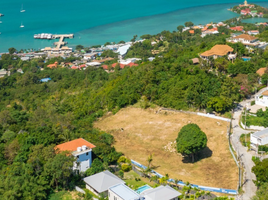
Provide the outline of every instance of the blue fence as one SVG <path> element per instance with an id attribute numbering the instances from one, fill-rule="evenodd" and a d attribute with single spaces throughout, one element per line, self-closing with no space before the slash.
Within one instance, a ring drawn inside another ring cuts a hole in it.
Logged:
<path id="1" fill-rule="evenodd" d="M 201 186 L 193 184 L 191 184 L 191 187 L 200 189 L 201 190 L 207 191 L 214 192 L 222 193 L 235 195 L 238 194 L 237 190 L 226 189 L 220 188 L 209 187 L 205 186 Z M 131 163 L 136 166 L 143 169 L 146 169 L 147 167 L 133 160 L 131 160 Z M 164 177 L 160 174 L 153 170 L 151 172 L 160 178 Z M 182 186 L 187 185 L 181 181 L 180 181 L 178 182 L 177 183 L 177 184 Z M 169 179 L 168 182 L 172 182 L 175 183 L 175 180 L 173 179 Z"/>

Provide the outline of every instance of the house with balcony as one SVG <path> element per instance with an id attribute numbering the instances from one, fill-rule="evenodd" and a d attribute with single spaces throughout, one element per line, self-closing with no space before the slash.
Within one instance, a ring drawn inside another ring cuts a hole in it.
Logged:
<path id="1" fill-rule="evenodd" d="M 246 34 L 240 34 L 242 35 L 235 36 L 231 38 L 227 39 L 227 41 L 232 43 L 236 43 L 240 42 L 248 48 L 253 47 L 258 47 L 260 44 L 259 39 L 256 37 Z"/>
<path id="2" fill-rule="evenodd" d="M 230 55 L 231 56 L 233 60 L 236 56 L 236 54 L 232 54 L 233 50 L 234 52 L 233 48 L 227 45 L 215 45 L 215 46 L 211 48 L 211 49 L 200 54 L 200 58 L 204 59 L 205 60 L 209 60 L 210 57 L 214 57 L 212 58 L 216 59 L 220 57 L 227 56 L 229 60 Z"/>
<path id="3" fill-rule="evenodd" d="M 73 169 L 74 171 L 77 170 L 80 172 L 84 172 L 89 168 L 90 168 L 92 161 L 92 149 L 96 147 L 96 146 L 91 143 L 81 138 L 74 140 L 57 145 L 54 149 L 58 152 L 67 152 L 72 154 L 76 159 L 76 160 L 73 165 Z"/>

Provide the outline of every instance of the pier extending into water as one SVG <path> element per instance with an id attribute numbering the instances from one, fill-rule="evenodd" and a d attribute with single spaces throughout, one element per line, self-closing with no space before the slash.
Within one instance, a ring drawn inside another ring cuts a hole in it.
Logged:
<path id="1" fill-rule="evenodd" d="M 53 38 L 59 38 L 59 41 L 54 43 L 58 49 L 62 47 L 60 46 L 63 46 L 67 43 L 65 42 L 64 41 L 65 38 L 70 38 L 70 39 L 74 37 L 74 34 L 56 34 L 58 35 L 53 35 Z"/>

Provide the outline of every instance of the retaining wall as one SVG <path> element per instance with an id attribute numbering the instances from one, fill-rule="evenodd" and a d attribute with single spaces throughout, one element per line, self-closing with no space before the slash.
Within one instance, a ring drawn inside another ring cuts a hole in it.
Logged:
<path id="1" fill-rule="evenodd" d="M 259 130 L 263 130 L 266 128 L 262 126 L 255 126 L 253 125 L 249 126 L 245 126 L 242 121 L 243 120 L 240 120 L 240 124 L 243 129 L 257 130 L 261 131 Z"/>
<path id="2" fill-rule="evenodd" d="M 235 195 L 238 194 L 237 190 L 233 190 L 229 189 L 218 188 L 203 186 L 192 184 L 191 185 L 192 187 L 200 189 L 206 191 L 222 193 Z M 133 160 L 131 160 L 131 163 L 136 166 L 141 168 L 145 169 L 148 168 L 139 163 Z M 184 182 L 180 181 L 176 183 L 174 179 L 169 179 L 168 182 L 171 182 L 182 186 L 187 185 Z M 164 176 L 160 174 L 153 170 L 150 172 L 152 173 L 159 177 L 159 178 L 164 177 Z"/>
<path id="3" fill-rule="evenodd" d="M 194 114 L 205 117 L 216 119 L 228 122 L 231 122 L 231 119 L 226 118 L 217 116 L 216 115 L 207 113 L 208 114 L 198 112 L 194 112 L 186 111 L 178 110 L 166 108 L 160 108 L 159 111 L 165 111 L 178 112 L 190 114 Z"/>

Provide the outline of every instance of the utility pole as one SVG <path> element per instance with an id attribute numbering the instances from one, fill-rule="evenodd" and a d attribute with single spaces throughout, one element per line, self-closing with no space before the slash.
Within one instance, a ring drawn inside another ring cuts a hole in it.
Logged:
<path id="1" fill-rule="evenodd" d="M 246 120 L 246 118 L 247 106 L 245 106 L 245 131 L 247 129 Z"/>

